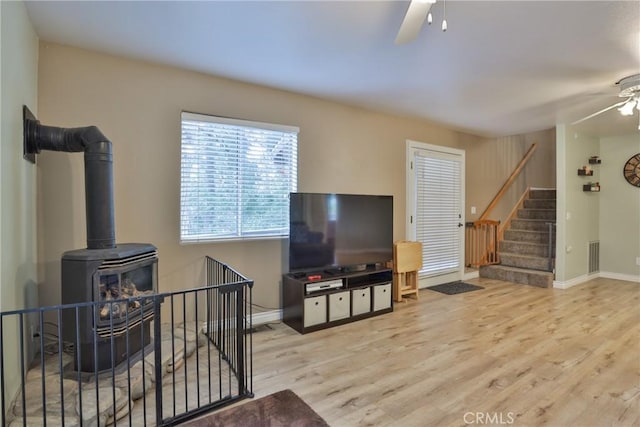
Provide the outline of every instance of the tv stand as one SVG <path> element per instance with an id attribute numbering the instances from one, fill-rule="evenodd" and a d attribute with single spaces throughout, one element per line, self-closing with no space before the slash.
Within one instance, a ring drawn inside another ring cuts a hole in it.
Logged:
<path id="1" fill-rule="evenodd" d="M 347 272 L 343 269 L 328 269 L 321 272 L 295 273 L 283 274 L 283 322 L 302 334 L 339 325 L 386 313 L 393 311 L 392 292 L 392 269 L 373 266 L 367 266 L 364 270 Z"/>

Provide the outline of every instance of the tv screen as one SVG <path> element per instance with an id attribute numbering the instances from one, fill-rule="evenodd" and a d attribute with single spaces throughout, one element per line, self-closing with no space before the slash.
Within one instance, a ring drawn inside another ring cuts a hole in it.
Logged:
<path id="1" fill-rule="evenodd" d="M 290 202 L 289 271 L 358 266 L 386 262 L 393 258 L 393 196 L 337 194 L 305 193 L 290 193 Z"/>

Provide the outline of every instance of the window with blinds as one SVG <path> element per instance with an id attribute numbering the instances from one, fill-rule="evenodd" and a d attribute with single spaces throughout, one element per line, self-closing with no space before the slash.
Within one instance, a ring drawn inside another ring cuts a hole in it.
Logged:
<path id="1" fill-rule="evenodd" d="M 421 275 L 428 276 L 445 274 L 459 269 L 461 258 L 461 242 L 459 225 L 461 221 L 461 165 L 459 160 L 436 156 L 423 156 L 417 151 L 414 158 L 414 164 L 416 180 L 416 240 L 423 243 L 423 268 L 420 272 Z"/>
<path id="2" fill-rule="evenodd" d="M 299 129 L 295 127 L 252 122 L 183 112 L 181 118 L 181 179 L 180 202 L 180 242 L 187 242 L 278 237 L 288 237 L 289 217 L 289 193 L 297 190 L 297 138 Z"/>

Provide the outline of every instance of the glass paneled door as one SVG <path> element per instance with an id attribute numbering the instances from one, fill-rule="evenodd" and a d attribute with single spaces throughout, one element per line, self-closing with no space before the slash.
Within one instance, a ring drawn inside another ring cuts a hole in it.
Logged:
<path id="1" fill-rule="evenodd" d="M 407 147 L 408 174 L 407 178 L 408 210 L 408 222 L 407 227 L 409 239 L 422 242 L 423 247 L 423 266 L 419 273 L 421 288 L 462 279 L 464 271 L 464 151 L 450 148 L 408 141 Z"/>

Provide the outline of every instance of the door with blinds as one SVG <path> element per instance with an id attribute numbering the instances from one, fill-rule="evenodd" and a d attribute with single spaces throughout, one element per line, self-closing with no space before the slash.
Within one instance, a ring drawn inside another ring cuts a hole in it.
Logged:
<path id="1" fill-rule="evenodd" d="M 419 274 L 421 288 L 463 279 L 464 269 L 464 180 L 465 160 L 464 151 L 456 149 L 411 141 L 407 141 L 407 201 L 408 222 L 407 227 L 409 239 L 422 242 L 423 248 L 423 267 Z"/>

